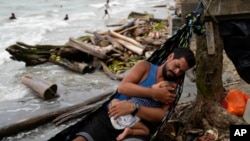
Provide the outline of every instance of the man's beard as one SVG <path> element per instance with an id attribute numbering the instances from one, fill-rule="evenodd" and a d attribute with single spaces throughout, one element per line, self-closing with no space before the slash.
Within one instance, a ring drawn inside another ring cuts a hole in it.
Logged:
<path id="1" fill-rule="evenodd" d="M 177 81 L 178 80 L 178 76 L 177 78 L 174 73 L 171 73 L 175 76 L 168 76 L 167 73 L 166 64 L 165 64 L 162 69 L 162 75 L 164 79 L 164 80 L 171 81 Z"/>

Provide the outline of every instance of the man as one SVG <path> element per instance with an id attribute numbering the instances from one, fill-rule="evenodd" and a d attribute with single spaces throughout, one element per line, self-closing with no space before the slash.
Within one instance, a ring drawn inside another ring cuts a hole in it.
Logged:
<path id="1" fill-rule="evenodd" d="M 11 13 L 11 17 L 10 15 L 9 19 L 12 20 L 16 19 L 15 13 Z"/>
<path id="2" fill-rule="evenodd" d="M 192 51 L 186 48 L 176 48 L 167 58 L 164 64 L 157 66 L 150 63 L 146 61 L 142 61 L 136 64 L 122 81 L 118 88 L 114 98 L 121 100 L 110 105 L 105 106 L 97 112 L 95 114 L 91 119 L 86 122 L 76 135 L 74 141 L 102 141 L 104 140 L 115 141 L 118 135 L 124 131 L 122 130 L 118 130 L 113 127 L 108 117 L 112 117 L 116 118 L 123 115 L 130 114 L 136 115 L 141 118 L 147 126 L 161 122 L 168 109 L 163 107 L 159 108 L 150 107 L 142 106 L 137 106 L 132 103 L 127 101 L 131 97 L 139 97 L 152 98 L 162 103 L 167 105 L 171 103 L 175 100 L 174 87 L 164 87 L 157 89 L 150 88 L 152 85 L 165 80 L 169 81 L 176 82 L 180 76 L 195 65 L 195 59 L 194 55 Z M 133 132 L 132 135 L 126 138 L 122 141 L 129 141 L 130 138 L 134 141 L 147 141 L 149 137 L 147 136 L 133 136 Z"/>
<path id="3" fill-rule="evenodd" d="M 108 12 L 108 9 L 112 10 L 111 9 L 109 5 L 109 0 L 107 0 L 104 6 L 102 6 L 106 9 L 104 9 L 104 13 L 103 20 L 107 14 L 110 19 L 110 16 Z"/>
<path id="4" fill-rule="evenodd" d="M 64 18 L 64 20 L 68 20 L 69 18 L 67 13 Z"/>

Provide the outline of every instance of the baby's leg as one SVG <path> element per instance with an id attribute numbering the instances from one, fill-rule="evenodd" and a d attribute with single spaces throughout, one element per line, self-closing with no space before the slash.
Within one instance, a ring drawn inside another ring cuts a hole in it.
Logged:
<path id="1" fill-rule="evenodd" d="M 148 127 L 141 122 L 140 121 L 136 123 L 130 128 L 133 130 L 132 134 L 129 135 L 149 135 L 150 132 Z"/>
<path id="2" fill-rule="evenodd" d="M 123 129 L 125 130 L 120 134 L 118 136 L 116 139 L 118 141 L 123 140 L 126 136 L 131 135 L 132 135 L 133 131 L 134 130 L 128 127 L 127 127 Z"/>
<path id="3" fill-rule="evenodd" d="M 149 131 L 148 127 L 143 124 L 142 122 L 138 122 L 134 124 L 135 125 L 130 128 L 129 127 L 125 128 L 123 132 L 119 135 L 118 136 L 116 139 L 119 141 L 123 139 L 129 135 L 149 135 Z"/>

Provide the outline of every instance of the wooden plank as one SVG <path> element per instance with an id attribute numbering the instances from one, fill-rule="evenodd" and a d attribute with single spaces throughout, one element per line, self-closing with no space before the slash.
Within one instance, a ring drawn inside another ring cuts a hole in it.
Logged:
<path id="1" fill-rule="evenodd" d="M 230 15 L 250 13 L 250 5 L 249 0 L 212 0 L 210 6 L 209 5 L 209 10 L 211 14 L 216 16 L 219 15 Z M 203 0 L 208 4 L 210 0 Z"/>
<path id="2" fill-rule="evenodd" d="M 219 21 L 223 20 L 240 19 L 250 19 L 250 4 L 249 0 L 210 0 L 204 0 L 205 4 L 209 6 L 209 12 L 206 13 L 205 18 L 206 21 L 210 21 L 214 18 Z M 184 19 L 186 15 L 187 14 L 195 10 L 198 4 L 198 0 L 182 0 L 181 3 L 182 19 Z M 210 1 L 211 1 L 210 6 L 209 4 Z"/>
<path id="3" fill-rule="evenodd" d="M 214 55 L 215 53 L 215 45 L 214 38 L 213 23 L 211 22 L 207 22 L 205 23 L 206 31 L 206 36 L 207 44 L 208 54 L 210 55 Z"/>

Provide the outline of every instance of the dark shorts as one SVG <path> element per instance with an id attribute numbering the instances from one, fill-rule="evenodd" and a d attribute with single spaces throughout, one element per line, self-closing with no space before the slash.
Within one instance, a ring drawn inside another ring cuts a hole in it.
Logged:
<path id="1" fill-rule="evenodd" d="M 108 14 L 108 12 L 105 8 L 105 14 Z"/>
<path id="2" fill-rule="evenodd" d="M 121 133 L 122 133 L 123 130 L 118 130 L 113 127 L 110 121 L 107 110 L 104 105 L 104 107 L 95 112 L 94 115 L 90 116 L 92 117 L 88 119 L 80 129 L 76 135 L 84 136 L 88 141 L 116 141 L 117 136 Z M 134 137 L 140 141 L 146 141 L 147 139 L 143 137 Z M 132 136 L 129 136 L 129 138 L 132 138 Z M 141 140 L 138 139 L 142 138 L 141 139 Z"/>

